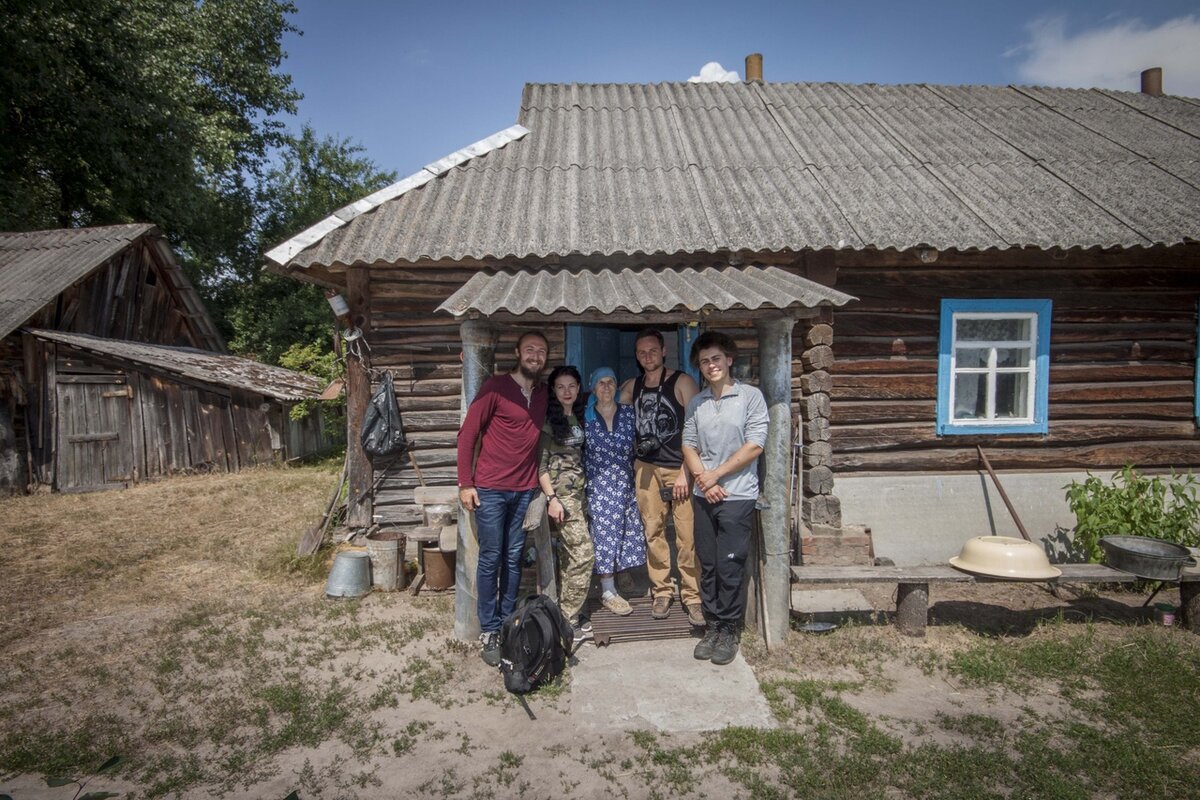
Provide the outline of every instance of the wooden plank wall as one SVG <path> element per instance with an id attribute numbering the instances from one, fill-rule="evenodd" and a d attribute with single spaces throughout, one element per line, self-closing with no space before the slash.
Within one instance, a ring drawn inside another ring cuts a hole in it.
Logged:
<path id="1" fill-rule="evenodd" d="M 836 473 L 975 470 L 979 467 L 975 445 L 983 445 L 995 467 L 1015 469 L 1117 468 L 1128 462 L 1145 467 L 1200 466 L 1200 443 L 1194 418 L 1195 356 L 1200 270 L 1149 253 L 1141 258 L 1072 254 L 1069 259 L 1023 263 L 1015 257 L 998 257 L 992 270 L 969 269 L 962 265 L 841 266 L 836 287 L 861 299 L 835 314 L 831 404 L 833 463 Z M 1049 385 L 1049 434 L 1045 436 L 936 436 L 936 412 L 939 303 L 942 298 L 1048 298 L 1053 301 Z"/>

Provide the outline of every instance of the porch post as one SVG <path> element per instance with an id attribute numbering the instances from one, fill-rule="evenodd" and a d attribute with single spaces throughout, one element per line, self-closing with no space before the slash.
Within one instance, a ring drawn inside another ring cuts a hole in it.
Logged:
<path id="1" fill-rule="evenodd" d="M 365 351 L 362 358 L 347 357 L 347 467 L 348 479 L 347 514 L 347 528 L 362 530 L 370 527 L 373 522 L 373 467 L 361 444 L 360 433 L 372 390 L 368 363 L 363 363 L 367 358 Z M 369 273 L 363 266 L 347 270 L 347 302 L 351 321 L 368 337 L 370 330 L 370 306 Z"/>
<path id="2" fill-rule="evenodd" d="M 768 406 L 769 428 L 763 455 L 764 462 L 762 494 L 769 505 L 760 512 L 765 567 L 761 578 L 764 593 L 766 641 L 769 647 L 782 645 L 790 622 L 789 483 L 792 448 L 791 376 L 792 372 L 792 330 L 796 320 L 788 315 L 759 320 L 756 324 L 759 342 L 760 386 Z"/>
<path id="3" fill-rule="evenodd" d="M 456 563 L 455 620 L 455 638 L 462 640 L 471 640 L 477 637 L 480 631 L 477 613 L 477 595 L 476 574 L 478 558 L 478 545 L 474 524 L 474 515 L 459 506 Z M 485 320 L 468 319 L 461 322 L 462 362 L 462 382 L 460 420 L 465 417 L 468 407 L 477 394 L 483 383 L 494 371 L 497 334 L 495 327 Z"/>

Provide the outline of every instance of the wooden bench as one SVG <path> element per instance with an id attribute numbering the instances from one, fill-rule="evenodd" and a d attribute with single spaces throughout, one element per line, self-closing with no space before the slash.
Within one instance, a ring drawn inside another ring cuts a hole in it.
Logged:
<path id="1" fill-rule="evenodd" d="M 970 574 L 946 565 L 918 566 L 793 566 L 792 571 L 795 582 L 810 584 L 871 583 L 897 583 L 896 624 L 901 633 L 913 636 L 924 636 L 928 617 L 929 583 L 989 583 L 1014 581 Z M 1019 581 L 1023 583 L 1051 584 L 1106 583 L 1129 583 L 1142 580 L 1136 576 L 1101 564 L 1061 564 L 1055 566 L 1063 572 L 1059 577 L 1046 581 Z M 1184 626 L 1196 633 L 1200 633 L 1200 570 L 1186 570 L 1181 577 L 1181 603 L 1183 607 Z"/>

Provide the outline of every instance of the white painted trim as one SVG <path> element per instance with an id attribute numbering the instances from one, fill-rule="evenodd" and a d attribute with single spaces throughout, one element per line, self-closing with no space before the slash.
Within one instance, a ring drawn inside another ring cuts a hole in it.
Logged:
<path id="1" fill-rule="evenodd" d="M 280 266 L 284 266 L 300 253 L 318 242 L 328 234 L 362 214 L 425 184 L 473 158 L 485 155 L 527 135 L 530 130 L 520 125 L 515 125 L 458 150 L 433 163 L 427 165 L 417 172 L 344 207 L 266 253 L 266 258 Z"/>

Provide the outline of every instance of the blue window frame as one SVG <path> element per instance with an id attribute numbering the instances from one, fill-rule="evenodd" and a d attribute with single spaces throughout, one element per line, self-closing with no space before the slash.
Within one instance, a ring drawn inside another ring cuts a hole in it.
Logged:
<path id="1" fill-rule="evenodd" d="M 978 300 L 942 299 L 941 304 L 937 409 L 937 430 L 939 435 L 1047 433 L 1048 381 L 1051 301 L 1038 299 L 1000 299 Z"/>

